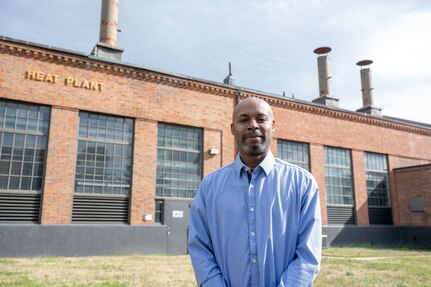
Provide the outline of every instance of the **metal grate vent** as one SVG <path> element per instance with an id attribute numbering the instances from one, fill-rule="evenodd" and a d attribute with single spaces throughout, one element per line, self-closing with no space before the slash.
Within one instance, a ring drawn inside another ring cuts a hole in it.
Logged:
<path id="1" fill-rule="evenodd" d="M 72 222 L 85 222 L 126 223 L 128 222 L 129 206 L 129 198 L 123 197 L 90 196 L 74 195 L 72 218 Z"/>
<path id="2" fill-rule="evenodd" d="M 392 213 L 392 209 L 389 207 L 383 208 L 385 207 L 368 207 L 369 221 L 370 224 L 393 225 Z"/>
<path id="3" fill-rule="evenodd" d="M 329 224 L 355 224 L 356 220 L 355 221 L 355 216 L 354 207 L 346 206 L 327 206 L 328 225 Z"/>
<path id="4" fill-rule="evenodd" d="M 0 193 L 0 222 L 39 222 L 40 202 L 40 194 L 34 194 L 12 193 Z"/>

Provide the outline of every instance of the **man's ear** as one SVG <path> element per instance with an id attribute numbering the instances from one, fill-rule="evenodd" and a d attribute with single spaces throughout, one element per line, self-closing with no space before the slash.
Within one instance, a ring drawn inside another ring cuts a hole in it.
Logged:
<path id="1" fill-rule="evenodd" d="M 234 126 L 232 122 L 231 125 L 231 134 L 234 135 Z"/>
<path id="2" fill-rule="evenodd" d="M 275 120 L 272 120 L 272 130 L 274 133 L 276 129 L 275 128 L 275 122 L 276 124 Z"/>

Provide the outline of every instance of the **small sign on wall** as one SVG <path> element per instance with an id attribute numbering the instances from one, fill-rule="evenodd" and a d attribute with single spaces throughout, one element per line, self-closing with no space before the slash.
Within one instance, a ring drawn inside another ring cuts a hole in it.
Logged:
<path id="1" fill-rule="evenodd" d="M 183 211 L 181 210 L 173 210 L 172 217 L 175 218 L 183 218 Z"/>

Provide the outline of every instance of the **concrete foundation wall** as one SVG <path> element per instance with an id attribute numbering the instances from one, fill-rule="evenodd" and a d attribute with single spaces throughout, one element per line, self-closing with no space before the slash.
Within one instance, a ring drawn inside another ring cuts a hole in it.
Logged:
<path id="1" fill-rule="evenodd" d="M 74 225 L 1 224 L 0 229 L 0 257 L 68 256 L 83 256 L 140 255 L 157 253 L 162 254 L 168 253 L 166 236 L 168 228 L 164 225 L 142 225 L 138 226 L 122 225 Z M 336 246 L 352 246 L 356 245 L 383 246 L 410 246 L 420 248 L 431 248 L 431 227 L 366 226 L 324 226 L 322 232 L 327 236 L 324 241 L 325 247 Z"/>
<path id="2" fill-rule="evenodd" d="M 402 227 L 400 228 L 402 232 L 400 234 L 401 238 L 401 243 L 404 245 L 421 246 L 419 247 L 431 248 L 431 227 Z"/>
<path id="3" fill-rule="evenodd" d="M 348 246 L 359 245 L 382 246 L 400 246 L 404 245 L 421 248 L 431 248 L 431 227 L 426 226 L 422 227 L 392 226 L 324 226 L 322 232 L 323 234 L 327 235 L 326 242 L 326 247 L 335 246 Z"/>
<path id="4" fill-rule="evenodd" d="M 167 227 L 162 225 L 143 225 L 139 226 L 119 225 L 92 225 L 88 224 L 82 225 L 47 225 L 25 224 L 2 224 L 0 227 L 0 257 L 23 257 L 46 256 L 88 256 L 129 255 L 140 255 L 154 253 L 166 253 L 166 241 Z"/>

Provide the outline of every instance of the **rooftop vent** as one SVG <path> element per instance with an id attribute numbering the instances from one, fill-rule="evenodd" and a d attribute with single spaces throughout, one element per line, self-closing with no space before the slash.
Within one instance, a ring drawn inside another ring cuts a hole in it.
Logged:
<path id="1" fill-rule="evenodd" d="M 224 79 L 223 83 L 229 85 L 234 85 L 235 83 L 235 79 L 232 75 L 232 71 L 231 62 L 229 62 L 229 72 L 228 76 Z"/>
<path id="2" fill-rule="evenodd" d="M 330 67 L 329 63 L 328 54 L 332 49 L 329 47 L 321 47 L 314 50 L 315 54 L 319 55 L 317 59 L 318 65 L 319 90 L 319 97 L 313 100 L 312 102 L 328 106 L 335 107 L 339 107 L 338 103 L 339 99 L 331 96 L 331 88 L 332 78 L 330 74 Z"/>
<path id="3" fill-rule="evenodd" d="M 374 99 L 373 92 L 374 90 L 372 82 L 372 76 L 370 66 L 373 62 L 372 60 L 362 60 L 356 64 L 361 67 L 360 73 L 361 77 L 361 89 L 362 93 L 363 107 L 357 110 L 356 111 L 377 116 L 382 116 L 381 108 L 374 106 Z"/>

